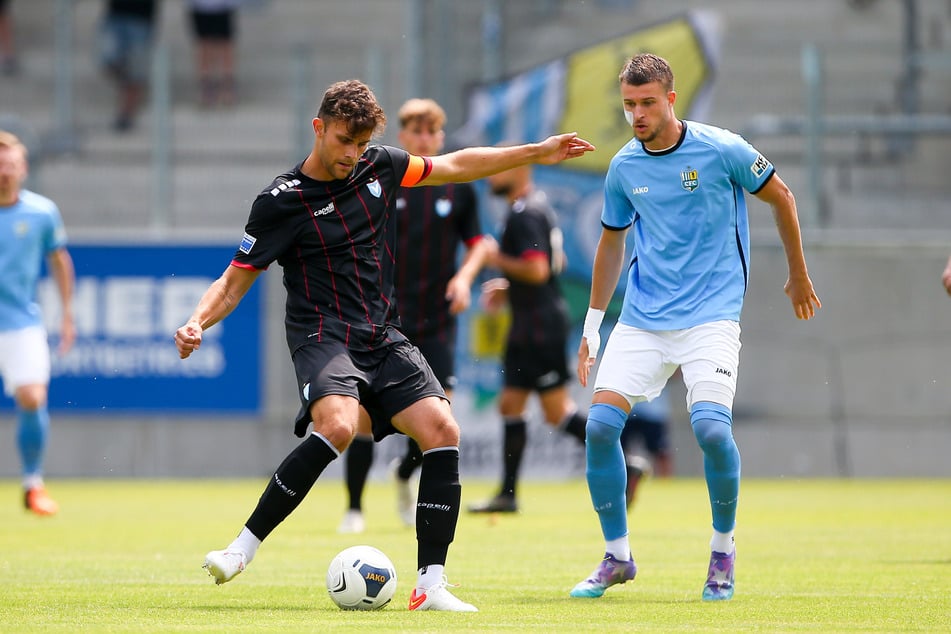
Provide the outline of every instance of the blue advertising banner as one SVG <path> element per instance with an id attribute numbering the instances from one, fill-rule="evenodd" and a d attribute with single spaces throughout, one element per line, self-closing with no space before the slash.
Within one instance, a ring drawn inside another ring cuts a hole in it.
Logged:
<path id="1" fill-rule="evenodd" d="M 219 277 L 234 255 L 234 246 L 170 246 L 134 244 L 110 245 L 72 244 L 68 247 L 75 263 L 77 280 L 74 304 L 77 339 L 72 349 L 64 357 L 56 354 L 61 314 L 55 283 L 48 277 L 41 281 L 37 295 L 50 336 L 52 356 L 52 375 L 49 401 L 51 410 L 71 414 L 126 414 L 133 412 L 167 415 L 194 413 L 255 414 L 262 409 L 261 282 L 255 284 L 229 318 L 205 332 L 201 349 L 187 359 L 180 360 L 173 339 L 174 333 L 188 318 L 208 286 Z M 13 407 L 10 399 L 3 399 L 2 408 Z"/>

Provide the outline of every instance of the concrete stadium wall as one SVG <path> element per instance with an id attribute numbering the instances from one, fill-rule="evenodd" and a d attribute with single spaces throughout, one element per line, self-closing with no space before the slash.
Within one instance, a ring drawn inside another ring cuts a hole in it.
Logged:
<path id="1" fill-rule="evenodd" d="M 883 244 L 806 236 L 808 265 L 824 307 L 814 321 L 796 321 L 782 289 L 786 274 L 785 260 L 774 231 L 764 228 L 755 232 L 751 281 L 743 319 L 743 340 L 735 425 L 745 476 L 776 477 L 848 476 L 863 477 L 951 477 L 951 319 L 951 301 L 939 283 L 951 242 L 947 235 L 935 235 L 924 241 Z M 217 477 L 266 476 L 297 442 L 289 425 L 297 409 L 293 373 L 283 341 L 283 291 L 277 269 L 268 276 L 268 311 L 267 412 L 261 419 L 73 418 L 55 416 L 47 464 L 48 477 Z M 463 428 L 463 476 L 498 477 L 500 425 L 493 408 L 477 410 L 463 389 L 453 405 Z M 583 477 L 584 451 L 573 441 L 542 426 L 534 417 L 524 471 L 527 478 Z M 692 436 L 683 401 L 683 388 L 674 384 L 675 412 L 672 429 L 676 474 L 695 475 L 702 473 L 701 457 Z M 0 478 L 18 475 L 12 416 L 0 416 Z M 391 438 L 380 447 L 372 476 L 382 477 L 389 459 L 402 449 L 402 439 Z M 576 387 L 574 396 L 585 405 L 591 395 Z M 340 477 L 342 460 L 328 469 L 329 477 Z M 768 217 L 753 209 L 754 229 Z"/>

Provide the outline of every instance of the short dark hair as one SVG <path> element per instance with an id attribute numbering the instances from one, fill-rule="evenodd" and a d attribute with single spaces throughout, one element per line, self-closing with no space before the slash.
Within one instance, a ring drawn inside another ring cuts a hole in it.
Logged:
<path id="1" fill-rule="evenodd" d="M 333 83 L 325 92 L 317 114 L 318 118 L 346 121 L 348 133 L 355 134 L 371 130 L 374 136 L 382 133 L 385 127 L 386 117 L 373 92 L 367 85 L 358 80 L 353 79 Z"/>
<path id="2" fill-rule="evenodd" d="M 674 80 L 673 73 L 667 61 L 662 57 L 649 53 L 641 53 L 632 57 L 626 62 L 619 75 L 619 81 L 633 86 L 639 86 L 656 81 L 661 83 L 665 90 L 670 91 L 674 89 Z"/>

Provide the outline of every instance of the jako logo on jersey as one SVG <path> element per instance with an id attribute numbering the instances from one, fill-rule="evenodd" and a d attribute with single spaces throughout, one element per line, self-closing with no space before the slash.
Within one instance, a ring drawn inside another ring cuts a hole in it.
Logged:
<path id="1" fill-rule="evenodd" d="M 297 179 L 292 179 L 292 180 L 283 182 L 271 190 L 270 191 L 271 196 L 276 196 L 280 193 L 292 187 L 295 187 L 301 184 L 301 181 Z"/>
<path id="2" fill-rule="evenodd" d="M 640 187 L 636 187 L 632 188 L 632 193 L 635 195 L 645 194 L 649 192 L 649 187 L 647 186 L 638 186 Z"/>
<path id="3" fill-rule="evenodd" d="M 374 179 L 367 183 L 367 187 L 371 194 L 375 197 L 380 197 L 382 190 L 381 185 L 378 180 Z"/>
<path id="4" fill-rule="evenodd" d="M 719 368 L 716 368 L 715 373 L 727 375 L 725 376 L 732 378 L 732 372 L 728 370 L 721 368 L 717 367 Z"/>
<path id="5" fill-rule="evenodd" d="M 445 198 L 439 198 L 435 203 L 435 210 L 438 216 L 444 218 L 448 216 L 451 211 L 452 207 L 452 202 Z"/>
<path id="6" fill-rule="evenodd" d="M 329 204 L 322 208 L 314 212 L 314 217 L 316 217 L 332 213 L 336 209 L 332 201 Z"/>
<path id="7" fill-rule="evenodd" d="M 256 242 L 256 238 L 247 233 L 245 233 L 240 243 L 238 250 L 246 254 L 250 253 L 253 247 Z"/>
<path id="8" fill-rule="evenodd" d="M 759 154 L 754 162 L 750 167 L 752 172 L 757 179 L 763 176 L 771 166 L 770 162 L 763 156 Z"/>
<path id="9" fill-rule="evenodd" d="M 682 186 L 685 189 L 692 192 L 699 187 L 699 178 L 698 171 L 688 167 L 687 170 L 681 172 Z"/>

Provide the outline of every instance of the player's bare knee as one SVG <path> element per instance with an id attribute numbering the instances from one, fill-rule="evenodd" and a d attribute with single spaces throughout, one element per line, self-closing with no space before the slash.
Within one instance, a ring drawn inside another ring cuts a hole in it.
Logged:
<path id="1" fill-rule="evenodd" d="M 26 411 L 34 411 L 44 406 L 46 402 L 46 388 L 41 385 L 22 386 L 16 390 L 15 398 L 18 407 Z"/>
<path id="2" fill-rule="evenodd" d="M 418 437 L 414 437 L 423 452 L 434 448 L 458 446 L 460 438 L 460 432 L 459 427 L 455 420 L 450 416 L 446 417 L 440 416 L 431 420 L 429 424 L 420 426 L 417 432 Z"/>
<path id="3" fill-rule="evenodd" d="M 313 427 L 313 431 L 321 435 L 339 451 L 343 451 L 351 443 L 356 431 L 355 425 L 339 418 L 324 418 L 319 421 L 314 421 Z"/>

